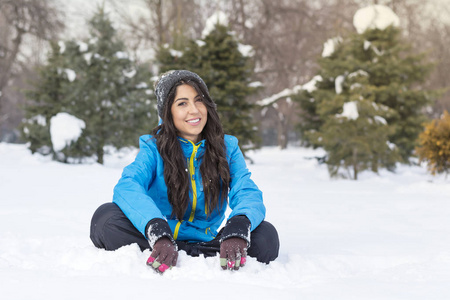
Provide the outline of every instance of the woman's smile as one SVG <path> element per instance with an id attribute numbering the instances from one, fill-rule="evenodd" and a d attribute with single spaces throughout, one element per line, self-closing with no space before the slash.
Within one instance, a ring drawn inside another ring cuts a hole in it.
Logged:
<path id="1" fill-rule="evenodd" d="M 191 124 L 192 125 L 196 125 L 200 124 L 200 120 L 202 119 L 199 118 L 195 118 L 197 119 L 188 120 L 187 122 Z"/>
<path id="2" fill-rule="evenodd" d="M 199 142 L 201 134 L 206 124 L 208 112 L 203 99 L 194 88 L 186 84 L 184 84 L 177 87 L 175 98 L 171 108 L 172 118 L 179 135 L 183 138 L 190 140 L 195 143 Z"/>

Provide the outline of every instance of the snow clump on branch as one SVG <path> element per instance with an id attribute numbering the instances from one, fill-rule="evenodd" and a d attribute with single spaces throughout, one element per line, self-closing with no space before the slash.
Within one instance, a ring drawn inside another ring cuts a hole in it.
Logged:
<path id="1" fill-rule="evenodd" d="M 393 26 L 398 27 L 400 23 L 399 17 L 388 7 L 383 5 L 372 5 L 359 9 L 355 14 L 353 20 L 353 24 L 359 34 L 361 34 L 369 29 L 376 29 L 383 30 L 392 25 Z"/>

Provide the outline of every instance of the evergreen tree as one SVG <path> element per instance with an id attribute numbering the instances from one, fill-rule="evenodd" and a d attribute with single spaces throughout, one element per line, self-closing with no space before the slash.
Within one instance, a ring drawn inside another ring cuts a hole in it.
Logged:
<path id="1" fill-rule="evenodd" d="M 137 65 L 126 53 L 124 43 L 117 38 L 116 31 L 108 17 L 101 8 L 89 22 L 90 30 L 90 38 L 82 42 L 72 40 L 65 42 L 59 50 L 62 56 L 57 66 L 53 66 L 50 60 L 48 68 L 56 68 L 58 76 L 65 79 L 61 89 L 63 94 L 60 98 L 60 105 L 51 114 L 55 114 L 59 111 L 66 112 L 84 121 L 86 125 L 80 138 L 65 148 L 57 155 L 57 159 L 65 161 L 69 158 L 81 159 L 85 157 L 96 156 L 98 163 L 103 163 L 104 146 L 111 145 L 117 148 L 136 144 L 139 135 L 146 133 L 157 121 L 156 107 L 152 103 L 153 96 L 149 86 L 150 74 L 147 67 Z M 35 93 L 40 94 L 44 91 L 38 88 Z"/>
<path id="2" fill-rule="evenodd" d="M 329 56 L 319 59 L 321 82 L 316 84 L 317 89 L 311 92 L 303 91 L 293 98 L 299 102 L 302 109 L 301 115 L 303 122 L 300 128 L 307 143 L 314 146 L 322 146 L 328 152 L 325 160 L 329 166 L 331 175 L 338 175 L 340 166 L 353 171 L 352 177 L 356 179 L 358 172 L 367 169 L 377 171 L 379 167 L 394 168 L 396 161 L 407 162 L 413 151 L 417 137 L 422 128 L 422 123 L 426 119 L 422 108 L 431 101 L 433 93 L 414 87 L 424 81 L 432 66 L 424 61 L 424 54 L 412 54 L 410 47 L 400 37 L 400 29 L 391 26 L 383 30 L 370 28 L 361 34 L 352 34 L 337 44 L 334 52 Z M 356 108 L 359 117 L 353 118 L 345 117 L 345 105 L 351 104 Z"/>
<path id="3" fill-rule="evenodd" d="M 217 24 L 213 30 L 201 40 L 191 40 L 180 53 L 163 46 L 158 53 L 158 61 L 161 66 L 161 72 L 176 69 L 187 69 L 200 75 L 208 86 L 211 96 L 217 105 L 218 112 L 226 133 L 234 135 L 238 138 L 242 146 L 243 151 L 256 147 L 259 142 L 257 134 L 256 125 L 252 119 L 251 112 L 256 106 L 248 101 L 248 97 L 257 91 L 255 87 L 249 87 L 250 80 L 253 73 L 253 67 L 250 58 L 239 51 L 239 44 L 235 36 L 230 33 L 228 27 Z"/>
<path id="4" fill-rule="evenodd" d="M 59 47 L 56 43 L 51 42 L 47 65 L 43 66 L 38 69 L 39 81 L 35 83 L 34 89 L 26 92 L 26 97 L 31 100 L 25 108 L 25 121 L 21 124 L 21 128 L 24 139 L 29 142 L 29 148 L 33 153 L 36 152 L 46 155 L 52 153 L 51 138 L 49 128 L 50 121 L 52 117 L 61 111 L 64 94 L 63 88 L 65 79 L 61 74 L 62 64 L 62 58 Z"/>
<path id="5" fill-rule="evenodd" d="M 151 115 L 145 116 L 153 110 L 148 101 L 149 97 L 145 92 L 149 87 L 146 83 L 151 75 L 144 70 L 137 67 L 124 51 L 125 47 L 122 41 L 118 40 L 115 30 L 106 14 L 102 10 L 89 21 L 91 37 L 86 51 L 73 43 L 67 48 L 74 50 L 69 58 L 78 77 L 74 82 L 72 91 L 68 96 L 68 101 L 74 104 L 71 108 L 75 116 L 86 121 L 86 128 L 82 138 L 87 140 L 88 147 L 83 147 L 85 154 L 96 154 L 98 161 L 102 163 L 104 145 L 111 145 L 118 147 L 135 144 L 137 140 L 137 135 L 145 133 L 151 128 Z M 153 113 L 153 125 L 156 121 L 156 113 Z"/>

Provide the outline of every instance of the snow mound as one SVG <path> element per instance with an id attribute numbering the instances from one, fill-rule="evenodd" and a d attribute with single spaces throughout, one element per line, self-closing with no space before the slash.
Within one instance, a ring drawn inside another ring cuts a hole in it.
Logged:
<path id="1" fill-rule="evenodd" d="M 67 113 L 61 112 L 51 118 L 50 123 L 50 131 L 53 147 L 55 151 L 60 151 L 65 148 L 69 144 L 78 140 L 82 133 L 82 131 L 85 127 L 85 122 Z"/>
<path id="2" fill-rule="evenodd" d="M 336 94 L 341 94 L 343 91 L 343 84 L 345 80 L 345 76 L 344 75 L 340 75 L 336 77 L 335 82 L 335 90 Z"/>
<path id="3" fill-rule="evenodd" d="M 291 89 L 287 88 L 280 92 L 263 99 L 256 102 L 257 105 L 263 106 L 267 106 L 273 104 L 279 100 L 279 99 L 291 96 L 301 91 L 301 90 L 305 90 L 311 93 L 312 92 L 317 89 L 316 88 L 316 83 L 322 81 L 322 77 L 319 75 L 315 75 L 313 79 L 303 85 L 297 85 L 295 86 Z"/>
<path id="4" fill-rule="evenodd" d="M 322 57 L 329 57 L 334 53 L 336 48 L 338 44 L 342 42 L 342 38 L 340 37 L 334 37 L 336 38 L 328 39 L 324 44 L 324 49 L 323 47 Z"/>
<path id="5" fill-rule="evenodd" d="M 355 101 L 350 102 L 344 103 L 343 108 L 343 113 L 341 114 L 337 114 L 336 117 L 344 117 L 350 120 L 354 120 L 358 119 L 359 116 L 357 104 Z"/>
<path id="6" fill-rule="evenodd" d="M 216 25 L 219 25 L 228 26 L 228 19 L 227 15 L 223 12 L 221 11 L 217 11 L 217 12 L 207 19 L 205 27 L 203 31 L 202 32 L 202 37 L 206 37 L 208 35 L 215 29 Z"/>
<path id="7" fill-rule="evenodd" d="M 254 50 L 252 46 L 250 45 L 239 44 L 241 43 L 238 44 L 238 49 L 241 54 L 245 57 L 252 57 L 254 54 Z"/>
<path id="8" fill-rule="evenodd" d="M 353 24 L 360 35 L 365 31 L 369 29 L 378 29 L 383 30 L 392 25 L 398 27 L 400 23 L 399 17 L 388 7 L 383 5 L 371 5 L 364 8 L 359 9 L 355 14 L 353 20 Z"/>

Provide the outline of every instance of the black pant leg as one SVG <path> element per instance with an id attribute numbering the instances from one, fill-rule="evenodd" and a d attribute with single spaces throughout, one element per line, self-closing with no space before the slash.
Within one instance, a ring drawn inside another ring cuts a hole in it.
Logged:
<path id="1" fill-rule="evenodd" d="M 100 206 L 93 215 L 91 223 L 90 238 L 96 247 L 108 250 L 115 250 L 123 246 L 137 243 L 142 251 L 150 248 L 147 240 L 134 226 L 117 205 L 113 203 L 107 203 Z M 267 221 L 263 221 L 251 234 L 251 245 L 248 250 L 248 255 L 256 258 L 258 262 L 268 263 L 274 260 L 278 257 L 279 247 L 279 241 L 278 234 L 274 226 Z M 213 256 L 220 251 L 220 246 L 219 242 L 221 231 L 218 235 L 212 242 L 187 244 L 190 247 L 183 247 L 180 243 L 179 248 L 186 251 L 188 255 L 195 256 L 202 254 L 206 256 Z M 190 250 L 191 246 L 195 248 Z"/>
<path id="2" fill-rule="evenodd" d="M 260 225 L 251 232 L 251 244 L 247 252 L 250 257 L 255 257 L 260 262 L 268 264 L 270 262 L 274 260 L 278 257 L 280 244 L 277 231 L 273 225 L 267 221 L 263 221 Z M 179 245 L 179 249 L 186 251 L 187 255 L 196 256 L 203 254 L 205 257 L 218 255 L 216 254 L 220 252 L 220 242 L 219 242 L 223 230 L 221 230 L 215 238 L 215 239 L 209 242 L 197 243 L 187 243 L 183 245 Z"/>
<path id="3" fill-rule="evenodd" d="M 96 210 L 91 220 L 90 237 L 96 247 L 108 250 L 115 250 L 123 246 L 137 243 L 142 251 L 143 250 L 150 248 L 148 242 L 141 232 L 138 231 L 118 206 L 114 203 L 105 203 Z"/>
<path id="4" fill-rule="evenodd" d="M 248 250 L 248 255 L 257 259 L 257 261 L 262 262 L 267 264 L 274 260 L 278 257 L 279 249 L 280 245 L 277 231 L 273 225 L 267 221 L 263 221 L 260 225 L 251 232 L 251 242 L 250 246 Z"/>

